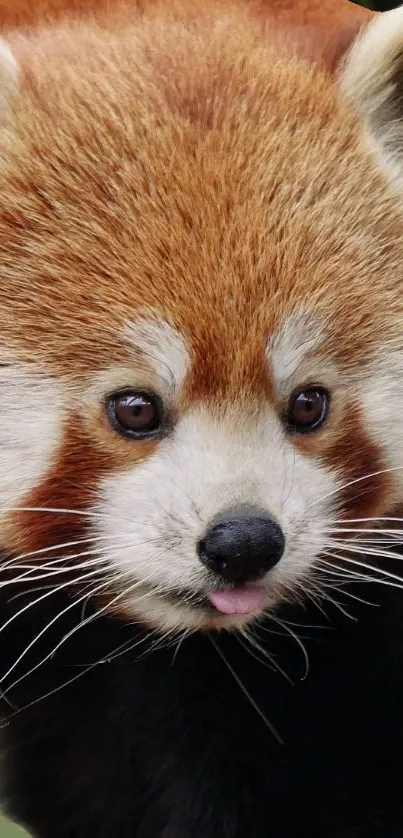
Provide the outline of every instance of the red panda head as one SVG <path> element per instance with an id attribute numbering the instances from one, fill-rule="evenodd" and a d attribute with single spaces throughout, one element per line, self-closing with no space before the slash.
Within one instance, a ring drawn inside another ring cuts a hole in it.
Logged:
<path id="1" fill-rule="evenodd" d="M 47 566 L 56 572 L 68 560 L 75 569 L 75 584 L 89 590 L 107 611 L 166 629 L 238 625 L 326 578 L 326 566 L 343 548 L 343 531 L 370 528 L 403 500 L 402 364 L 403 358 L 401 274 L 403 259 L 401 200 L 388 181 L 388 163 L 377 159 L 392 116 L 397 131 L 400 101 L 390 93 L 392 81 L 384 74 L 388 96 L 354 80 L 358 65 L 354 50 L 344 72 L 345 95 L 324 63 L 308 61 L 283 37 L 271 36 L 242 4 L 216 3 L 202 6 L 197 15 L 152 11 L 124 28 L 89 25 L 55 27 L 11 40 L 15 61 L 3 47 L 0 166 L 0 547 L 23 567 Z M 371 116 L 365 121 L 351 104 L 352 92 Z M 391 149 L 393 172 L 402 170 L 398 154 Z"/>

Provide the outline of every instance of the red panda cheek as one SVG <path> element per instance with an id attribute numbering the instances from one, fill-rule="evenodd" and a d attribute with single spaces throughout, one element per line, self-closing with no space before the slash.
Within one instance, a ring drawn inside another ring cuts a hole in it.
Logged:
<path id="1" fill-rule="evenodd" d="M 109 458 L 96 449 L 91 439 L 76 425 L 69 425 L 66 429 L 60 448 L 51 466 L 36 487 L 20 501 L 21 511 L 10 516 L 10 530 L 13 543 L 12 548 L 20 551 L 34 551 L 85 538 L 89 519 L 87 514 L 95 500 L 97 488 L 103 475 L 108 473 L 111 467 Z M 78 552 L 71 548 L 71 552 Z"/>
<path id="2" fill-rule="evenodd" d="M 391 488 L 391 480 L 381 451 L 366 431 L 365 424 L 359 408 L 354 408 L 350 413 L 347 423 L 342 424 L 342 430 L 338 429 L 337 437 L 329 441 L 326 449 L 321 456 L 326 465 L 337 472 L 342 483 L 342 487 L 338 497 L 339 515 L 341 519 L 367 518 L 382 516 L 387 511 Z"/>
<path id="3" fill-rule="evenodd" d="M 72 417 L 66 428 L 62 442 L 51 466 L 36 487 L 20 501 L 19 506 L 27 509 L 10 515 L 5 532 L 10 533 L 8 547 L 21 553 L 54 547 L 90 537 L 91 511 L 98 498 L 102 479 L 119 470 L 132 465 L 135 460 L 149 455 L 155 444 L 128 447 L 122 444 L 117 435 L 111 435 L 113 444 L 106 445 L 99 435 L 91 436 L 76 417 Z M 72 545 L 66 552 L 71 554 L 90 549 L 90 540 L 87 545 L 83 544 L 77 550 Z"/>

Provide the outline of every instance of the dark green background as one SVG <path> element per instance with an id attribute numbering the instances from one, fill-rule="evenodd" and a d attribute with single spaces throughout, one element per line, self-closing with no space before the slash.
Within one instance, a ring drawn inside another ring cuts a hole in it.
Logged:
<path id="1" fill-rule="evenodd" d="M 19 828 L 20 827 L 15 826 L 5 819 L 0 816 L 0 838 L 28 838 L 27 833 Z"/>

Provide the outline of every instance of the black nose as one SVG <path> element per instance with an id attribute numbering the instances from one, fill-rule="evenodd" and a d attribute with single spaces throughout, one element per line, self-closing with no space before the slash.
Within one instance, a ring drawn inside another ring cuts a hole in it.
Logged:
<path id="1" fill-rule="evenodd" d="M 200 559 L 205 566 L 228 582 L 239 583 L 261 579 L 280 559 L 284 551 L 285 541 L 282 531 L 278 524 L 269 517 L 255 515 L 250 517 L 226 517 L 216 521 L 215 525 L 210 529 L 205 538 L 200 541 L 198 547 Z"/>

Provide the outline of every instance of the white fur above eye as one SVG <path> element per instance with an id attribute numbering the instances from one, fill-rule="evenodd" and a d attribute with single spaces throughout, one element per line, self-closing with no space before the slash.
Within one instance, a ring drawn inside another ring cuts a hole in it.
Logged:
<path id="1" fill-rule="evenodd" d="M 267 356 L 272 368 L 276 385 L 279 391 L 288 389 L 290 380 L 299 370 L 303 362 L 307 360 L 308 355 L 318 349 L 323 339 L 323 325 L 313 314 L 300 311 L 292 314 L 283 322 L 279 330 L 270 337 L 267 348 Z"/>
<path id="2" fill-rule="evenodd" d="M 183 337 L 172 327 L 166 322 L 143 318 L 127 325 L 125 329 L 125 337 L 138 357 L 139 354 L 151 368 L 157 376 L 170 389 L 178 390 L 182 384 L 189 366 L 189 354 Z"/>

